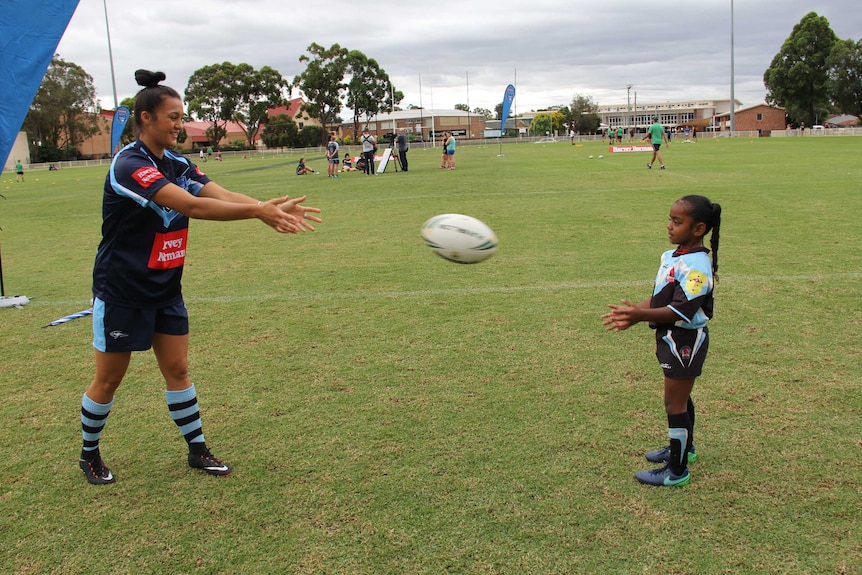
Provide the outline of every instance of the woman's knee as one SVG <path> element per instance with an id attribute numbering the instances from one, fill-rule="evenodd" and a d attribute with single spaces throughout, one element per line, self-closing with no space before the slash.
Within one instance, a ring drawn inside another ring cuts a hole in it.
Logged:
<path id="1" fill-rule="evenodd" d="M 172 361 L 164 362 L 160 362 L 160 369 L 165 379 L 169 386 L 179 384 L 189 380 L 188 362 L 183 358 Z"/>

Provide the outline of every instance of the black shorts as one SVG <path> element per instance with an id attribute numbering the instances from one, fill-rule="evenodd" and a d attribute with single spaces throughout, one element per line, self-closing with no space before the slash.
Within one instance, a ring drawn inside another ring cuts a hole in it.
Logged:
<path id="1" fill-rule="evenodd" d="M 699 329 L 687 329 L 675 327 L 668 328 L 658 327 L 656 331 L 656 356 L 663 370 L 666 377 L 674 379 L 692 379 L 700 376 L 707 354 L 709 345 L 708 328 L 704 327 Z"/>
<path id="2" fill-rule="evenodd" d="M 189 334 L 189 325 L 187 309 L 182 300 L 168 307 L 156 309 L 146 309 L 130 308 L 108 303 L 96 298 L 94 302 L 93 325 L 94 338 L 93 345 L 97 350 L 104 352 L 119 352 L 144 351 L 152 348 L 152 340 L 155 333 L 180 336 Z"/>
<path id="3" fill-rule="evenodd" d="M 656 151 L 656 152 L 660 150 L 661 144 L 652 144 L 654 151 Z"/>

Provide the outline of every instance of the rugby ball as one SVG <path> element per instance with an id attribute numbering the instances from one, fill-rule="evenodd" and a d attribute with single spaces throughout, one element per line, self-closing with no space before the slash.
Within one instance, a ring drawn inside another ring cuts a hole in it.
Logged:
<path id="1" fill-rule="evenodd" d="M 483 222 L 473 217 L 459 214 L 443 214 L 431 218 L 423 224 L 421 231 L 422 236 L 426 244 L 434 253 L 447 260 L 457 263 L 469 264 L 481 262 L 494 255 L 497 251 L 498 241 L 495 233 Z"/>

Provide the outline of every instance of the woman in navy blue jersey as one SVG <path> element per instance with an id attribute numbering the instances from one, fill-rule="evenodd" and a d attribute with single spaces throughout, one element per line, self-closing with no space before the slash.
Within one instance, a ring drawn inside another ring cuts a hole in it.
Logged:
<path id="1" fill-rule="evenodd" d="M 188 373 L 189 322 L 181 290 L 181 278 L 187 247 L 189 218 L 226 221 L 257 218 L 281 234 L 315 230 L 311 222 L 320 222 L 317 208 L 301 206 L 306 196 L 290 199 L 286 196 L 262 201 L 226 189 L 213 182 L 186 158 L 175 150 L 184 112 L 181 98 L 173 88 L 160 85 L 166 75 L 138 69 L 134 77 L 143 88 L 137 95 L 133 109 L 139 139 L 123 148 L 113 159 L 104 187 L 102 237 L 93 269 L 95 376 L 83 395 L 81 411 L 83 442 L 79 465 L 89 483 L 97 484 L 113 483 L 116 479 L 101 458 L 99 442 L 117 390 L 130 363 L 131 353 L 152 348 L 166 384 L 166 398 L 170 414 L 189 446 L 188 465 L 215 476 L 229 475 L 231 468 L 211 454 L 204 440 L 196 392 Z"/>
<path id="2" fill-rule="evenodd" d="M 718 268 L 718 254 L 721 213 L 721 206 L 702 196 L 690 195 L 679 199 L 672 205 L 667 228 L 669 241 L 679 247 L 663 252 L 652 297 L 638 304 L 622 299 L 623 305 L 608 305 L 613 310 L 601 316 L 608 330 L 622 331 L 639 322 L 646 322 L 655 330 L 656 356 L 664 373 L 664 401 L 668 424 L 669 446 L 645 453 L 646 459 L 663 467 L 638 472 L 635 477 L 641 483 L 657 486 L 683 486 L 690 482 L 689 464 L 696 460 L 693 436 L 695 416 L 691 393 L 696 377 L 700 376 L 709 346 L 707 322 L 713 315 L 713 296 L 714 278 Z M 710 232 L 711 259 L 709 249 L 704 247 L 704 237 Z"/>

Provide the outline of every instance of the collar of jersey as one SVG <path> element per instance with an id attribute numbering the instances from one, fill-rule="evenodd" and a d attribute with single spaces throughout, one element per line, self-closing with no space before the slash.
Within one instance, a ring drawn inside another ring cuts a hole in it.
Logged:
<path id="1" fill-rule="evenodd" d="M 702 252 L 709 253 L 709 249 L 703 246 L 691 249 L 682 249 L 678 248 L 674 251 L 673 256 L 678 256 L 687 254 L 694 253 Z"/>

